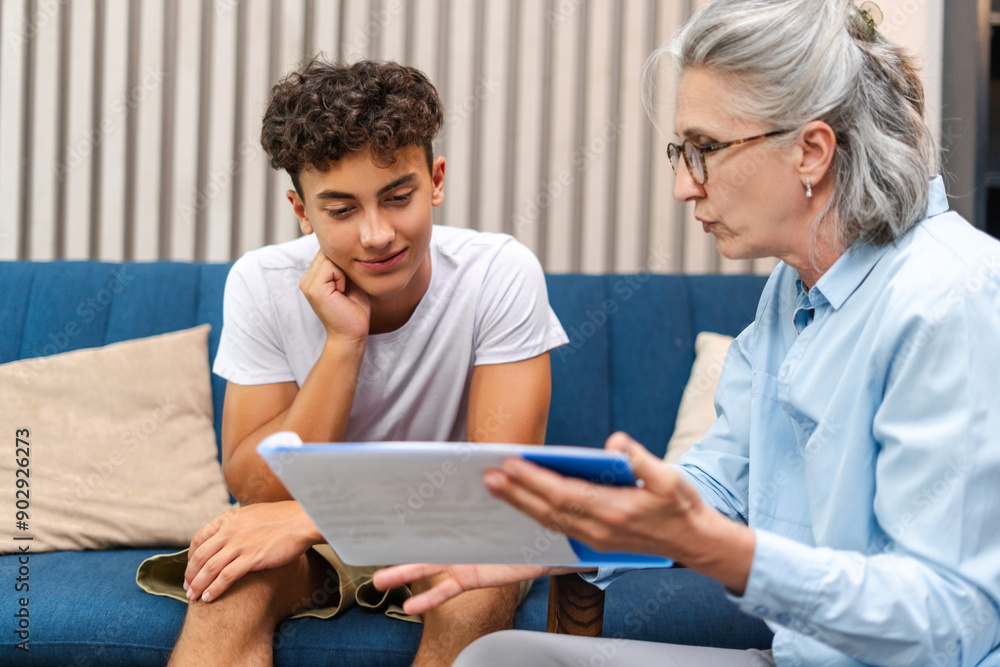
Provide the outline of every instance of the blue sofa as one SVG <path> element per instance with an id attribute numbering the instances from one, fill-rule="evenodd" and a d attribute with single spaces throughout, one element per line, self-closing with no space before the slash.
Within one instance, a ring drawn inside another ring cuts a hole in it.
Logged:
<path id="1" fill-rule="evenodd" d="M 598 447 L 615 430 L 627 431 L 662 456 L 694 358 L 694 337 L 701 330 L 735 335 L 751 321 L 765 279 L 753 276 L 661 276 L 637 274 L 600 276 L 548 275 L 549 298 L 572 342 L 552 354 L 553 390 L 547 442 Z M 160 262 L 128 264 L 129 286 L 113 292 L 107 288 L 123 265 L 91 262 L 0 262 L 0 363 L 140 337 L 211 323 L 210 355 L 215 356 L 221 324 L 223 288 L 229 265 Z M 38 554 L 30 556 L 30 652 L 15 650 L 17 556 L 0 556 L 0 665 L 163 665 L 184 619 L 184 604 L 143 593 L 133 581 L 137 565 L 148 556 L 163 550 L 128 549 Z M 686 569 L 632 572 L 608 588 L 603 631 L 610 648 L 619 637 L 726 647 L 767 647 L 772 636 L 764 623 L 742 614 L 726 600 L 719 585 Z M 408 665 L 418 643 L 422 626 L 388 619 L 382 614 L 355 608 L 336 620 L 301 619 L 283 624 L 275 635 L 276 665 Z M 545 630 L 548 582 L 539 580 L 515 619 L 518 628 Z M 215 426 L 218 435 L 225 382 L 213 375 Z M 57 335 L 75 322 L 73 337 Z"/>

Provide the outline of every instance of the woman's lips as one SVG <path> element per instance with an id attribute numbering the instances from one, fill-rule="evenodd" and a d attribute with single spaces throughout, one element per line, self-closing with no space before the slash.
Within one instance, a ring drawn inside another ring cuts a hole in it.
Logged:
<path id="1" fill-rule="evenodd" d="M 362 267 L 371 271 L 383 271 L 391 269 L 401 262 L 405 254 L 406 248 L 377 260 L 357 260 L 357 263 Z"/>
<path id="2" fill-rule="evenodd" d="M 704 219 L 697 218 L 700 223 L 701 221 L 703 228 L 704 232 L 709 233 L 712 227 L 717 223 L 712 221 L 702 220 Z"/>

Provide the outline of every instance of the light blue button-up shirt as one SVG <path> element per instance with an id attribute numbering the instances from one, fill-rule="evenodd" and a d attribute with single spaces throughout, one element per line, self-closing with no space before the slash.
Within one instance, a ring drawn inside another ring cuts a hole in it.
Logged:
<path id="1" fill-rule="evenodd" d="M 941 178 L 933 180 L 927 218 L 896 243 L 884 247 L 854 246 L 806 293 L 796 271 L 783 263 L 774 270 L 762 294 L 755 320 L 730 347 L 716 396 L 717 422 L 678 464 L 709 504 L 756 531 L 756 548 L 745 595 L 733 598 L 744 611 L 764 618 L 775 631 L 774 657 L 778 665 L 1000 665 L 1000 447 L 1000 244 L 949 211 Z"/>

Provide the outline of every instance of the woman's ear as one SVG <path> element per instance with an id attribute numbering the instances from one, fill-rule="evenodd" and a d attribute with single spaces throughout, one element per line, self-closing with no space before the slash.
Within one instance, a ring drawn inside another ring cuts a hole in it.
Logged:
<path id="1" fill-rule="evenodd" d="M 806 124 L 801 132 L 798 146 L 801 150 L 801 156 L 797 167 L 804 184 L 808 181 L 814 187 L 822 183 L 830 170 L 837 144 L 837 138 L 832 128 L 825 121 L 815 120 Z"/>

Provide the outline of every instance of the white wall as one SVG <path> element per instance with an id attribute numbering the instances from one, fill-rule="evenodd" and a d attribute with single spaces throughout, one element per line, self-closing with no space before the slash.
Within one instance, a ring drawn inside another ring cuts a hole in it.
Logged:
<path id="1" fill-rule="evenodd" d="M 446 201 L 439 222 L 513 233 L 537 252 L 548 272 L 767 272 L 771 261 L 731 262 L 718 257 L 712 242 L 670 196 L 672 179 L 663 140 L 653 132 L 639 102 L 639 76 L 645 56 L 676 30 L 696 2 L 651 0 L 72 0 L 0 0 L 0 258 L 199 259 L 226 261 L 262 244 L 293 238 L 299 231 L 284 197 L 288 177 L 271 171 L 257 141 L 260 117 L 270 84 L 312 49 L 350 60 L 366 57 L 404 60 L 425 70 L 443 93 L 448 121 L 437 146 L 449 159 Z M 933 126 L 939 127 L 942 0 L 881 0 L 886 19 L 880 29 L 924 57 Z"/>

